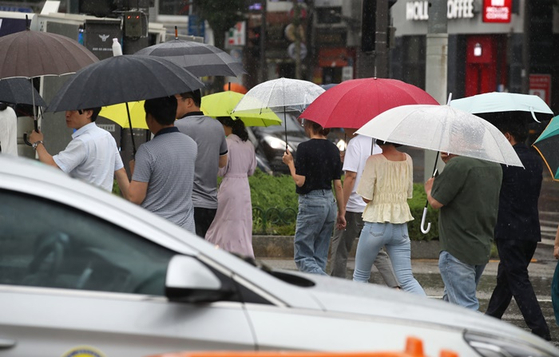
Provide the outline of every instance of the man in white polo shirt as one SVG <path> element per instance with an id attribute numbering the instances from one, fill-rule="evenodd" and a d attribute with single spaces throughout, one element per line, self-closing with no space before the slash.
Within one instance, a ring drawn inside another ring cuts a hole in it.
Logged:
<path id="1" fill-rule="evenodd" d="M 60 169 L 72 177 L 81 179 L 110 192 L 112 191 L 115 176 L 123 196 L 127 198 L 129 183 L 128 177 L 123 165 L 115 140 L 109 132 L 100 128 L 94 123 L 101 108 L 90 108 L 92 109 L 65 111 L 66 123 L 68 127 L 76 130 L 72 135 L 72 140 L 63 151 L 51 157 L 43 143 L 43 133 L 34 131 L 30 134 L 29 139 L 37 153 L 40 161 Z"/>

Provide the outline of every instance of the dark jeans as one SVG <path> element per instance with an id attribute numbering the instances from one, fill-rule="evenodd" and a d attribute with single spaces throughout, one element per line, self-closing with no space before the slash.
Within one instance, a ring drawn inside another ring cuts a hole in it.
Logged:
<path id="1" fill-rule="evenodd" d="M 200 237 L 205 238 L 206 233 L 213 221 L 216 215 L 217 209 L 209 209 L 205 208 L 195 207 L 194 210 L 194 217 L 196 234 Z"/>
<path id="2" fill-rule="evenodd" d="M 508 307 L 513 296 L 522 314 L 527 325 L 533 333 L 545 339 L 550 340 L 550 331 L 543 315 L 530 281 L 527 268 L 533 256 L 538 243 L 536 242 L 517 240 L 506 240 L 501 239 L 496 240 L 500 261 L 497 276 L 497 284 L 490 299 L 486 314 L 500 319 Z"/>

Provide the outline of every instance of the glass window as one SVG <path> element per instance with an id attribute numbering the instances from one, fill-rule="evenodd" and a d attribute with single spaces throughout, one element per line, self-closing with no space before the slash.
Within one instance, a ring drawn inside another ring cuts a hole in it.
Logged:
<path id="1" fill-rule="evenodd" d="M 165 276 L 168 262 L 175 253 L 121 228 L 91 215 L 67 206 L 34 196 L 0 190 L 0 284 L 21 285 L 156 295 L 164 295 Z"/>

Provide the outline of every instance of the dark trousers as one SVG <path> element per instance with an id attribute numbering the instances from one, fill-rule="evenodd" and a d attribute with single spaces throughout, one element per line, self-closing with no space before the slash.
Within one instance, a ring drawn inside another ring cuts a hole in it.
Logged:
<path id="1" fill-rule="evenodd" d="M 200 237 L 205 238 L 206 233 L 214 219 L 217 211 L 217 209 L 209 209 L 205 208 L 195 207 L 194 210 L 194 214 L 195 226 L 196 234 Z"/>
<path id="2" fill-rule="evenodd" d="M 533 333 L 545 339 L 550 340 L 550 331 L 543 315 L 530 281 L 527 268 L 533 256 L 538 243 L 536 242 L 517 240 L 506 240 L 498 239 L 496 242 L 500 260 L 497 276 L 497 284 L 493 292 L 487 309 L 486 314 L 500 319 L 508 307 L 513 295 L 527 325 Z"/>

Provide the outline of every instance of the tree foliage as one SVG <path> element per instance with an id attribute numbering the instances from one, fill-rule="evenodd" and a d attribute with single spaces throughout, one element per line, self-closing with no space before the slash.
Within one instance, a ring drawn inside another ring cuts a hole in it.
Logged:
<path id="1" fill-rule="evenodd" d="M 225 46 L 225 33 L 239 21 L 242 21 L 247 10 L 246 1 L 244 0 L 193 0 L 194 10 L 197 15 L 202 19 L 206 20 L 213 31 L 214 35 L 214 45 L 220 49 L 224 50 Z M 223 77 L 217 77 L 216 88 L 221 88 L 223 85 Z"/>

